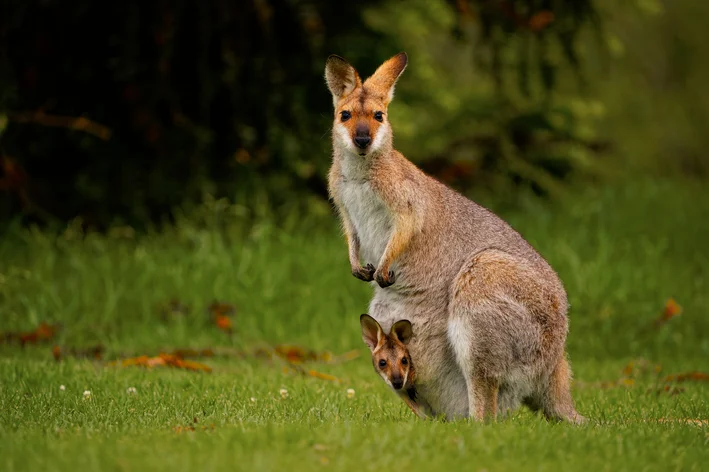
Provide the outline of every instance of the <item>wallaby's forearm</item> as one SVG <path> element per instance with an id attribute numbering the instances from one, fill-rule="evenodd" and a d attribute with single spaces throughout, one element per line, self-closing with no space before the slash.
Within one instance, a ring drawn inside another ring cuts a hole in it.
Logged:
<path id="1" fill-rule="evenodd" d="M 393 263 L 405 252 L 414 236 L 418 226 L 416 216 L 411 212 L 395 215 L 394 227 L 392 233 L 378 264 L 374 277 L 381 287 L 385 287 L 391 285 L 395 282 L 395 274 L 390 269 Z"/>
<path id="2" fill-rule="evenodd" d="M 373 280 L 375 269 L 371 264 L 367 264 L 365 267 L 361 266 L 359 254 L 360 248 L 360 241 L 356 231 L 345 209 L 343 207 L 342 212 L 342 219 L 343 227 L 347 241 L 348 247 L 348 255 L 352 273 L 358 279 L 368 282 Z"/>

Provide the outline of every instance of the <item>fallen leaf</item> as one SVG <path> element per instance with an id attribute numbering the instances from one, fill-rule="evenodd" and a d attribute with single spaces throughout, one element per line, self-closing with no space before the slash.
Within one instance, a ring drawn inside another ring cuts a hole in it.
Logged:
<path id="1" fill-rule="evenodd" d="M 188 432 L 194 432 L 195 430 L 196 429 L 192 426 L 176 426 L 172 429 L 177 433 Z"/>
<path id="2" fill-rule="evenodd" d="M 692 381 L 709 381 L 709 374 L 702 372 L 695 371 L 686 373 L 670 375 L 662 379 L 666 382 L 683 382 L 691 380 Z"/>
<path id="3" fill-rule="evenodd" d="M 236 311 L 235 307 L 231 304 L 215 301 L 208 306 L 207 310 L 210 314 L 216 326 L 220 329 L 228 334 L 232 334 L 232 321 L 230 317 L 234 315 Z"/>
<path id="4" fill-rule="evenodd" d="M 158 356 L 150 357 L 146 355 L 120 360 L 120 365 L 124 367 L 133 366 L 140 366 L 149 368 L 161 366 L 180 368 L 188 370 L 211 372 L 212 370 L 210 366 L 196 362 L 186 360 L 176 355 L 172 354 L 160 353 Z M 116 365 L 119 361 L 115 361 L 109 364 Z"/>
<path id="5" fill-rule="evenodd" d="M 331 375 L 323 373 L 313 370 L 308 370 L 307 373 L 309 376 L 325 380 L 334 381 L 339 381 L 337 378 Z"/>
<path id="6" fill-rule="evenodd" d="M 529 19 L 528 24 L 530 30 L 534 32 L 538 32 L 545 28 L 554 21 L 555 17 L 553 12 L 545 10 L 546 11 L 541 11 L 535 14 Z"/>
<path id="7" fill-rule="evenodd" d="M 232 333 L 232 323 L 231 318 L 225 315 L 218 315 L 215 319 L 215 323 L 217 327 L 224 331 L 228 333 Z"/>
<path id="8" fill-rule="evenodd" d="M 27 332 L 9 332 L 3 333 L 0 337 L 7 342 L 18 341 L 23 348 L 27 344 L 36 344 L 40 342 L 48 341 L 54 338 L 60 326 L 59 324 L 50 325 L 42 321 L 39 326 L 35 330 Z"/>
<path id="9" fill-rule="evenodd" d="M 342 381 L 334 376 L 313 370 L 312 369 L 308 370 L 303 369 L 301 366 L 292 364 L 288 367 L 284 367 L 283 370 L 284 374 L 288 374 L 291 370 L 302 375 L 339 383 Z"/>
<path id="10" fill-rule="evenodd" d="M 654 326 L 658 327 L 663 325 L 673 318 L 680 315 L 682 312 L 682 308 L 673 298 L 669 298 L 665 303 L 663 310 L 659 317 L 654 321 Z"/>
<path id="11" fill-rule="evenodd" d="M 650 393 L 654 392 L 658 396 L 662 394 L 667 394 L 670 396 L 674 396 L 684 392 L 686 390 L 681 387 L 673 387 L 669 385 L 665 385 L 655 389 L 648 389 L 646 393 Z"/>

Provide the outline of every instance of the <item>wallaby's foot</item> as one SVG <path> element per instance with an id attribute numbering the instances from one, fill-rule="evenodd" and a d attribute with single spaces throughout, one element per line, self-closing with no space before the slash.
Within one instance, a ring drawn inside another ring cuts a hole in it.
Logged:
<path id="1" fill-rule="evenodd" d="M 377 270 L 374 275 L 374 278 L 378 284 L 381 288 L 385 288 L 395 283 L 395 275 L 393 271 L 389 271 L 385 274 L 381 271 Z"/>
<path id="2" fill-rule="evenodd" d="M 353 268 L 352 275 L 358 279 L 367 282 L 371 282 L 374 278 L 374 274 L 376 270 L 372 264 L 368 264 L 363 267 L 361 266 Z"/>
<path id="3" fill-rule="evenodd" d="M 475 421 L 488 423 L 496 421 L 497 417 L 498 401 L 499 383 L 496 379 L 490 378 L 486 378 L 478 372 L 473 378 L 468 380 L 469 402 L 469 414 Z"/>
<path id="4" fill-rule="evenodd" d="M 544 397 L 542 404 L 542 409 L 545 415 L 549 419 L 554 419 L 580 425 L 586 423 L 587 419 L 576 411 L 573 402 L 570 391 L 570 382 L 571 372 L 565 356 L 560 359 L 551 376 L 549 387 Z"/>
<path id="5" fill-rule="evenodd" d="M 578 425 L 583 425 L 587 423 L 588 423 L 588 419 L 577 412 L 575 412 L 567 419 L 572 423 Z"/>

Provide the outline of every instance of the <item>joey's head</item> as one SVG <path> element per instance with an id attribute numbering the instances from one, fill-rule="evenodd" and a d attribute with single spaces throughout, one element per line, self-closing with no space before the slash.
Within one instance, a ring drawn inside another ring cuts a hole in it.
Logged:
<path id="1" fill-rule="evenodd" d="M 415 370 L 407 346 L 412 336 L 412 324 L 407 320 L 402 320 L 395 322 L 388 335 L 384 333 L 379 323 L 367 314 L 363 314 L 360 318 L 363 339 L 370 349 L 372 356 L 372 362 L 375 370 L 385 381 L 391 387 L 395 390 L 408 390 L 414 386 L 415 378 Z"/>
<path id="2" fill-rule="evenodd" d="M 402 52 L 385 61 L 370 77 L 363 82 L 355 68 L 339 56 L 331 55 L 326 62 L 325 75 L 327 85 L 333 97 L 334 109 L 333 144 L 342 151 L 365 158 L 392 147 L 392 132 L 387 115 L 387 108 L 394 95 L 395 84 L 407 65 L 407 54 Z"/>

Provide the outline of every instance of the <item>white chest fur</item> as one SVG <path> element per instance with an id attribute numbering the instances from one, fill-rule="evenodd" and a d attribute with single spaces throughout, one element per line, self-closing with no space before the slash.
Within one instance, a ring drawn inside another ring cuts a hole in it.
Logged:
<path id="1" fill-rule="evenodd" d="M 365 180 L 346 180 L 341 185 L 342 203 L 353 225 L 360 242 L 360 257 L 364 264 L 370 263 L 376 268 L 392 232 L 392 215 L 372 189 L 370 183 Z"/>

